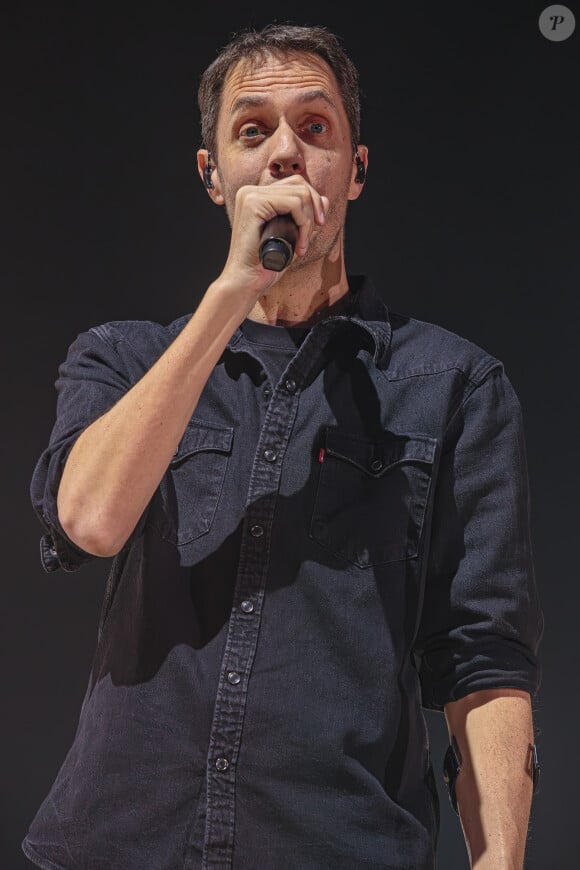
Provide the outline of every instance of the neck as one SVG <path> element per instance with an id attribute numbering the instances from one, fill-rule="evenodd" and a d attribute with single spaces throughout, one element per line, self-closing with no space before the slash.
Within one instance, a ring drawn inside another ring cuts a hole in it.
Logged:
<path id="1" fill-rule="evenodd" d="M 280 279 L 255 304 L 249 313 L 247 318 L 272 325 L 287 326 L 310 326 L 332 313 L 340 313 L 347 308 L 350 300 L 344 261 L 341 250 L 339 256 L 334 260 L 326 258 L 307 265 L 298 264 L 289 266 Z"/>

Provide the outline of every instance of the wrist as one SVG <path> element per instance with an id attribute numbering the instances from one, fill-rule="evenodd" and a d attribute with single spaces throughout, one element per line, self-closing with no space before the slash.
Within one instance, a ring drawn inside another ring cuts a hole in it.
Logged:
<path id="1" fill-rule="evenodd" d="M 230 277 L 224 274 L 221 275 L 210 284 L 206 292 L 206 296 L 219 298 L 231 305 L 235 306 L 236 310 L 243 311 L 245 316 L 254 306 L 259 297 L 264 291 L 258 292 L 248 285 Z"/>

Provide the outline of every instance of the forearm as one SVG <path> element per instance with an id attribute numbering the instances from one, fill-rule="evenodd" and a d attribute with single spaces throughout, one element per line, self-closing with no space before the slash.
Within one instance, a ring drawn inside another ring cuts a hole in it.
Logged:
<path id="1" fill-rule="evenodd" d="M 102 556 L 114 555 L 123 545 L 133 530 L 168 466 L 210 374 L 235 330 L 256 301 L 215 283 L 205 294 L 193 316 L 175 340 L 145 375 L 107 412 L 88 427 L 75 442 L 65 465 L 58 493 L 59 520 L 70 539 L 84 550 Z"/>
<path id="2" fill-rule="evenodd" d="M 445 710 L 449 734 L 456 737 L 462 757 L 462 767 L 456 782 L 456 793 L 461 823 L 472 868 L 476 870 L 523 870 L 524 859 L 533 787 L 530 771 L 530 746 L 534 744 L 532 709 L 529 693 L 514 689 L 500 689 L 476 692 L 460 700 L 446 705 Z"/>

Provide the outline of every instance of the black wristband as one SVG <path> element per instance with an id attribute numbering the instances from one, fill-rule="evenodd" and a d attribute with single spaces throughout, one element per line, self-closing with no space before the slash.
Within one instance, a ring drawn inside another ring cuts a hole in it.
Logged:
<path id="1" fill-rule="evenodd" d="M 451 804 L 455 812 L 459 814 L 458 810 L 456 792 L 456 779 L 461 769 L 462 759 L 455 736 L 452 736 L 450 744 L 445 754 L 443 764 L 443 776 L 444 780 L 447 785 Z M 540 767 L 538 756 L 537 748 L 535 744 L 530 744 L 529 748 L 531 753 L 530 772 L 533 784 L 533 793 L 536 794 L 539 789 Z"/>
<path id="2" fill-rule="evenodd" d="M 457 800 L 455 786 L 457 777 L 461 769 L 462 759 L 455 736 L 452 736 L 450 744 L 445 754 L 443 762 L 443 779 L 447 785 L 451 804 L 454 811 L 458 814 Z"/>
<path id="3" fill-rule="evenodd" d="M 533 794 L 536 794 L 539 789 L 540 769 L 537 748 L 535 744 L 530 744 L 531 762 L 531 773 L 533 784 Z"/>

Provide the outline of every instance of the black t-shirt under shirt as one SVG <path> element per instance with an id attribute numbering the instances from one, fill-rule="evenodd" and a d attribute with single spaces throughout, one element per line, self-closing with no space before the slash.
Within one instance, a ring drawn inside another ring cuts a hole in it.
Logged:
<path id="1" fill-rule="evenodd" d="M 240 326 L 245 338 L 255 346 L 257 355 L 261 360 L 270 378 L 272 386 L 275 386 L 284 370 L 297 351 L 312 327 L 300 325 L 292 326 L 281 326 L 264 323 L 246 317 Z M 347 293 L 325 311 L 325 316 L 350 313 L 353 306 L 354 295 L 348 290 Z"/>
<path id="2" fill-rule="evenodd" d="M 294 327 L 278 326 L 264 323 L 247 318 L 241 325 L 241 329 L 247 341 L 251 342 L 256 348 L 256 354 L 263 364 L 269 376 L 273 388 L 276 384 L 288 363 L 293 358 L 304 339 L 310 330 L 310 327 Z"/>

